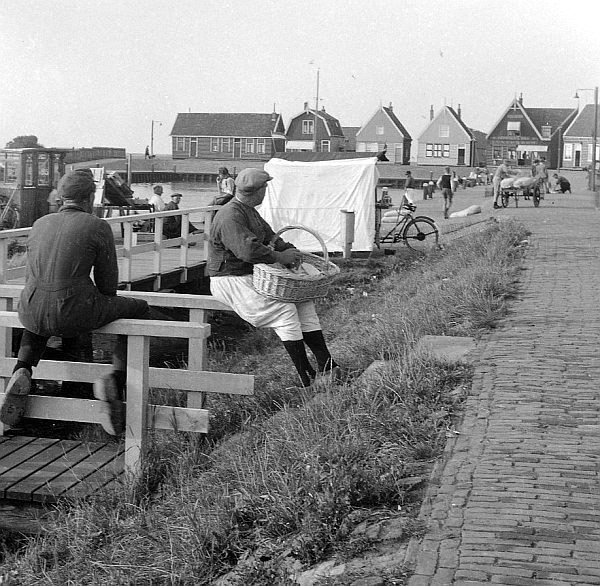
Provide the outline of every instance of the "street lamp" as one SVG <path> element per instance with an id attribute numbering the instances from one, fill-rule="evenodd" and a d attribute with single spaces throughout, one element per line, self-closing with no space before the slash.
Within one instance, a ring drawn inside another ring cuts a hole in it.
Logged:
<path id="1" fill-rule="evenodd" d="M 594 88 L 580 88 L 576 90 L 575 98 L 579 98 L 578 91 L 594 91 L 594 120 L 592 132 L 592 170 L 590 187 L 592 192 L 596 192 L 596 166 L 597 158 L 596 156 L 597 140 L 598 112 L 598 85 Z"/>
<path id="2" fill-rule="evenodd" d="M 153 147 L 154 137 L 154 125 L 157 124 L 160 126 L 162 125 L 162 121 L 152 120 L 151 123 L 151 136 L 150 151 L 150 155 L 152 159 L 154 155 Z"/>

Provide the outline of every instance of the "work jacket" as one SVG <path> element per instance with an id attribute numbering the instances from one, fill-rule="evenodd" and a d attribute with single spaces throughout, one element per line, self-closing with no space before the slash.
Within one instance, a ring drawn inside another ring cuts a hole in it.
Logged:
<path id="1" fill-rule="evenodd" d="M 28 237 L 27 250 L 26 284 L 21 295 L 18 311 L 22 323 L 27 330 L 42 336 L 74 337 L 102 326 L 121 317 L 137 317 L 147 309 L 147 304 L 137 299 L 120 298 L 116 296 L 118 281 L 118 267 L 114 239 L 111 227 L 107 222 L 87 212 L 77 204 L 71 202 L 61 207 L 58 212 L 44 216 L 35 222 Z"/>
<path id="2" fill-rule="evenodd" d="M 221 276 L 253 274 L 253 265 L 259 263 L 272 264 L 276 262 L 276 256 L 274 250 L 281 251 L 293 247 L 293 245 L 276 236 L 273 230 L 254 208 L 234 198 L 216 213 L 212 223 L 208 243 L 207 271 L 210 277 Z M 273 249 L 268 245 L 274 240 Z"/>

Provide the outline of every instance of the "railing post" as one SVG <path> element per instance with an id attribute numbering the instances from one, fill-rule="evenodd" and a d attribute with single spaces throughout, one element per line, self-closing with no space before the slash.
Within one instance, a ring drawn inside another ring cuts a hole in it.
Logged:
<path id="1" fill-rule="evenodd" d="M 207 351 L 206 338 L 191 338 L 188 342 L 188 369 L 195 371 L 202 371 L 206 370 L 207 358 Z M 203 408 L 205 401 L 205 392 L 194 392 L 187 394 L 187 406 L 191 408 Z M 193 308 L 189 310 L 189 321 L 196 323 L 206 323 L 207 310 L 201 309 L 195 309 Z"/>
<path id="2" fill-rule="evenodd" d="M 161 284 L 161 267 L 162 257 L 163 225 L 164 221 L 163 217 L 157 217 L 155 220 L 155 231 L 154 238 L 155 248 L 153 262 L 153 272 L 155 276 L 154 291 L 159 291 Z"/>
<path id="3" fill-rule="evenodd" d="M 7 238 L 1 238 L 0 241 L 0 283 L 6 283 L 6 272 L 8 264 L 8 242 Z"/>
<path id="4" fill-rule="evenodd" d="M 182 244 L 180 248 L 180 265 L 183 269 L 183 273 L 180 280 L 182 283 L 187 281 L 187 272 L 188 250 L 189 224 L 189 213 L 181 212 L 181 232 Z"/>
<path id="5" fill-rule="evenodd" d="M 130 222 L 124 222 L 123 226 L 124 230 L 124 237 L 123 248 L 124 248 L 121 280 L 126 282 L 129 290 L 131 288 L 132 276 L 132 257 L 133 235 L 133 224 Z"/>
<path id="6" fill-rule="evenodd" d="M 147 451 L 147 423 L 149 371 L 149 338 L 145 336 L 134 335 L 128 336 L 127 345 L 127 390 L 125 444 L 125 469 L 137 476 L 141 470 L 142 463 Z"/>
<path id="7" fill-rule="evenodd" d="M 5 357 L 12 357 L 12 328 L 8 327 L 4 327 L 0 329 L 0 356 Z M 6 298 L 2 297 L 0 300 L 0 310 L 7 311 L 13 311 L 13 298 Z M 7 379 L 0 377 L 0 392 L 6 391 Z M 0 436 L 4 435 L 5 427 L 6 427 L 0 420 Z"/>

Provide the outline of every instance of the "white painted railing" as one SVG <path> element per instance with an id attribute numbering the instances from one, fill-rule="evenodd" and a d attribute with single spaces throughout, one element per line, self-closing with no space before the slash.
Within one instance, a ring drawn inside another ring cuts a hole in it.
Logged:
<path id="1" fill-rule="evenodd" d="M 199 207 L 159 212 L 147 212 L 138 210 L 130 215 L 122 215 L 104 218 L 110 225 L 119 225 L 123 240 L 122 245 L 117 246 L 117 256 L 123 259 L 120 269 L 119 281 L 127 283 L 132 282 L 132 268 L 136 256 L 150 252 L 152 253 L 152 274 L 160 275 L 163 258 L 163 251 L 169 248 L 180 247 L 179 267 L 189 267 L 189 246 L 197 243 L 203 245 L 209 231 L 212 217 L 218 206 Z M 25 260 L 23 255 L 9 258 L 9 248 L 14 241 L 25 243 L 31 227 L 0 231 L 0 284 L 16 280 L 23 280 L 25 276 Z M 166 217 L 181 216 L 181 237 L 164 239 L 163 234 L 163 225 Z M 134 225 L 146 220 L 154 222 L 153 238 L 151 242 L 138 242 L 138 234 L 150 234 L 146 232 L 140 233 L 134 230 Z M 195 234 L 189 234 L 190 214 L 204 213 L 203 232 Z"/>

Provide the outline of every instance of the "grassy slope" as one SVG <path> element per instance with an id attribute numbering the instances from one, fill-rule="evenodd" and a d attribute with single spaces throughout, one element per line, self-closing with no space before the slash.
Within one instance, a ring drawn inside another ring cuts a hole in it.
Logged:
<path id="1" fill-rule="evenodd" d="M 341 275 L 319 310 L 332 353 L 350 374 L 345 386 L 325 386 L 319 393 L 297 389 L 290 364 L 273 334 L 233 324 L 243 335 L 213 342 L 211 367 L 256 374 L 256 396 L 249 398 L 210 397 L 211 439 L 185 434 L 157 433 L 143 481 L 56 512 L 56 530 L 34 541 L 13 545 L 4 557 L 4 569 L 15 571 L 19 585 L 64 584 L 209 584 L 236 566 L 230 584 L 285 584 L 288 565 L 299 570 L 338 552 L 369 546 L 352 542 L 351 529 L 371 512 L 380 509 L 396 515 L 400 507 L 408 528 L 418 511 L 419 494 L 406 479 L 424 477 L 444 448 L 445 434 L 460 410 L 461 391 L 469 385 L 470 369 L 464 365 L 443 363 L 408 351 L 423 334 L 480 335 L 506 312 L 506 299 L 514 294 L 524 228 L 507 222 L 423 257 L 403 253 L 393 257 L 343 263 Z M 376 359 L 387 359 L 388 367 L 371 379 L 352 379 Z M 178 401 L 176 396 L 164 395 L 165 401 Z"/>

